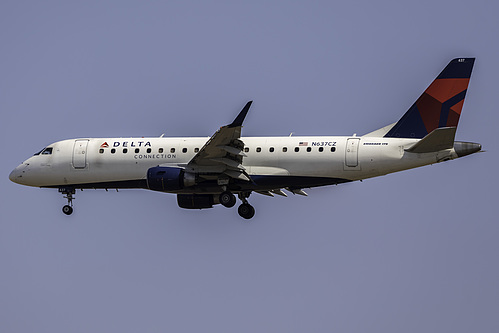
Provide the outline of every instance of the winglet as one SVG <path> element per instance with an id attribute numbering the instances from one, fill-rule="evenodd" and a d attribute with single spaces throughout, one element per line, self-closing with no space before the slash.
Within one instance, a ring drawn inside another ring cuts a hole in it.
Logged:
<path id="1" fill-rule="evenodd" d="M 247 114 L 252 103 L 252 101 L 249 101 L 238 115 L 236 118 L 228 127 L 237 127 L 242 126 L 242 124 Z"/>

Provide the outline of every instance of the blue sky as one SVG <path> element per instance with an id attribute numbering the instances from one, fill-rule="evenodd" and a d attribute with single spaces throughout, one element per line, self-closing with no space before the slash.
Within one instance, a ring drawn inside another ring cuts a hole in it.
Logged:
<path id="1" fill-rule="evenodd" d="M 497 202 L 497 116 L 494 99 L 497 94 L 497 5 L 488 1 L 361 2 L 302 1 L 254 1 L 250 2 L 158 1 L 3 1 L 0 5 L 0 130 L 4 154 L 0 175 L 0 330 L 4 332 L 257 332 L 367 332 L 498 331 L 499 292 Z M 351 184 L 308 190 L 309 197 L 269 198 L 253 194 L 256 217 L 247 224 L 232 210 L 219 207 L 204 211 L 188 211 L 177 208 L 175 196 L 141 190 L 77 192 L 74 215 L 67 217 L 60 212 L 65 199 L 55 190 L 23 187 L 8 181 L 9 171 L 48 144 L 62 139 L 84 137 L 178 136 L 211 136 L 220 126 L 230 123 L 248 100 L 255 100 L 243 128 L 243 135 L 360 135 L 397 121 L 453 57 L 477 57 L 456 139 L 481 143 L 487 152 L 457 160 Z"/>

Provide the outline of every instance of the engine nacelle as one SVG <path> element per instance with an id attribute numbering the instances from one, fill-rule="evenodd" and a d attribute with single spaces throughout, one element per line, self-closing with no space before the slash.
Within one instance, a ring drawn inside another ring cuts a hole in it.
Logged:
<path id="1" fill-rule="evenodd" d="M 168 192 L 179 190 L 183 189 L 183 188 L 195 185 L 195 175 L 190 173 L 186 173 L 184 169 L 180 168 L 172 167 L 163 167 L 159 166 L 148 169 L 147 176 L 147 182 L 149 189 L 157 191 Z"/>
<path id="2" fill-rule="evenodd" d="M 178 206 L 182 208 L 189 209 L 199 209 L 212 208 L 214 204 L 218 204 L 215 201 L 215 196 L 211 194 L 177 194 L 177 198 Z"/>

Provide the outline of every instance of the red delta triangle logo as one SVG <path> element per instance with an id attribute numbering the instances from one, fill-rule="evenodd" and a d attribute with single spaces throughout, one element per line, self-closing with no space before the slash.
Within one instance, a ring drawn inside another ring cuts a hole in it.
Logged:
<path id="1" fill-rule="evenodd" d="M 105 142 L 99 147 L 104 148 L 108 148 L 109 146 L 107 142 Z"/>

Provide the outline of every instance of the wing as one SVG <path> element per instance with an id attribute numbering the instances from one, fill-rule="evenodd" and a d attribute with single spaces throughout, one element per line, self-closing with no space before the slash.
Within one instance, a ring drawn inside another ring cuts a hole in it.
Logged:
<path id="1" fill-rule="evenodd" d="M 240 140 L 242 124 L 253 101 L 249 101 L 231 124 L 221 127 L 206 143 L 187 165 L 185 169 L 196 173 L 201 177 L 208 179 L 217 179 L 220 185 L 227 185 L 223 183 L 231 178 L 239 179 L 247 181 L 252 181 L 242 165 L 242 159 L 246 156 L 243 151 L 244 143 Z"/>

